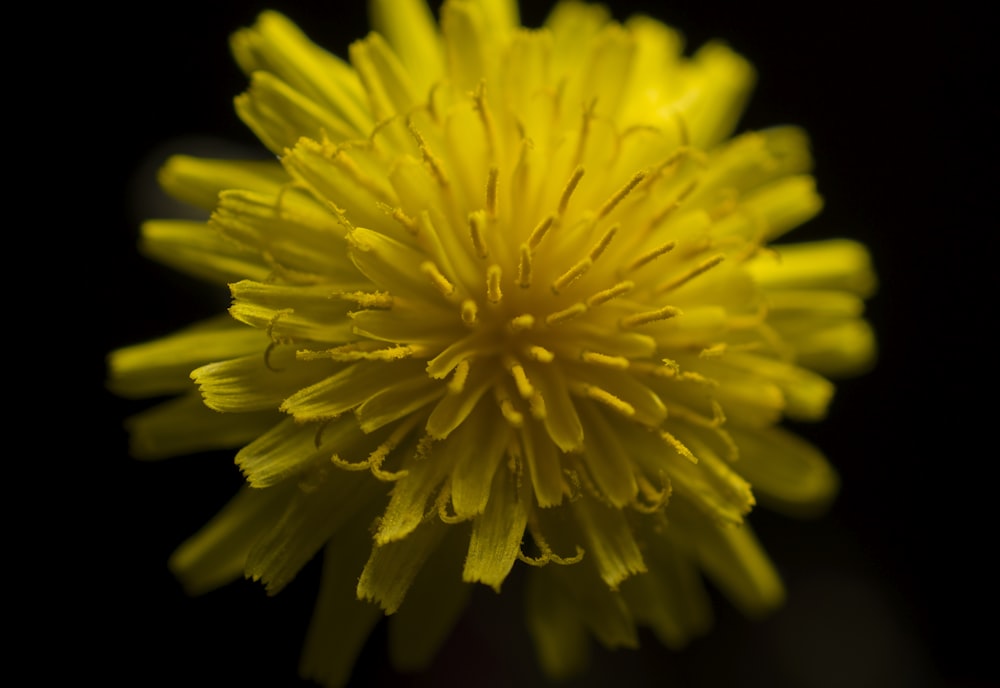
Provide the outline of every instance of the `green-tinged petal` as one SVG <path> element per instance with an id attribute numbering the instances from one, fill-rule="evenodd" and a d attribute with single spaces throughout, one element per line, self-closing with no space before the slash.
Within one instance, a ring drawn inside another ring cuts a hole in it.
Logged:
<path id="1" fill-rule="evenodd" d="M 781 428 L 764 429 L 751 433 L 733 428 L 733 438 L 740 449 L 740 459 L 736 468 L 752 485 L 760 501 L 770 508 L 801 517 L 821 513 L 830 503 L 838 491 L 839 479 L 836 472 L 819 450 L 801 438 Z"/>
<path id="2" fill-rule="evenodd" d="M 287 418 L 267 432 L 262 434 L 238 452 L 236 462 L 252 487 L 268 487 L 300 474 L 311 467 L 329 462 L 333 456 L 349 463 L 360 462 L 374 448 L 372 439 L 364 435 L 353 418 L 346 416 L 321 426 L 299 424 L 293 419 Z"/>
<path id="3" fill-rule="evenodd" d="M 748 525 L 735 526 L 717 525 L 678 503 L 674 508 L 671 527 L 683 532 L 688 545 L 693 548 L 702 567 L 710 578 L 743 613 L 749 616 L 758 616 L 771 611 L 784 601 L 784 588 L 777 572 Z"/>
<path id="4" fill-rule="evenodd" d="M 561 463 L 560 453 L 556 445 L 549 441 L 543 430 L 533 420 L 526 420 L 521 428 L 521 439 L 525 461 L 527 463 L 537 505 L 543 508 L 556 506 L 562 503 L 564 494 L 567 490 Z"/>
<path id="5" fill-rule="evenodd" d="M 369 634 L 383 614 L 377 607 L 357 599 L 354 590 L 358 573 L 362 569 L 371 546 L 364 522 L 356 520 L 340 530 L 325 548 L 322 575 L 319 592 L 303 651 L 300 670 L 303 677 L 313 679 L 329 686 L 347 685 L 353 665 Z"/>
<path id="6" fill-rule="evenodd" d="M 566 591 L 573 600 L 576 612 L 589 630 L 602 645 L 609 648 L 636 648 L 639 644 L 638 633 L 635 622 L 624 600 L 620 594 L 603 585 L 592 562 L 586 558 L 577 565 L 567 566 L 548 566 L 545 572 L 551 571 L 551 574 Z"/>
<path id="7" fill-rule="evenodd" d="M 391 498 L 379 522 L 375 537 L 375 544 L 380 546 L 409 537 L 425 519 L 426 514 L 433 509 L 433 499 L 444 481 L 451 466 L 450 457 L 438 448 L 424 443 L 414 442 L 407 450 L 410 455 L 403 464 L 407 474 L 396 481 L 392 489 Z"/>
<path id="8" fill-rule="evenodd" d="M 198 452 L 238 447 L 256 438 L 263 428 L 267 428 L 279 421 L 281 416 L 270 410 L 244 414 L 221 414 L 206 407 L 199 394 L 193 392 L 158 405 L 130 417 L 126 422 L 130 437 L 130 452 L 138 459 L 159 459 Z"/>
<path id="9" fill-rule="evenodd" d="M 642 554 L 634 538 L 633 530 L 623 512 L 605 505 L 590 497 L 584 497 L 572 502 L 573 512 L 580 524 L 580 528 L 585 539 L 587 555 L 596 567 L 604 583 L 612 590 L 632 575 L 644 573 L 646 569 Z"/>
<path id="10" fill-rule="evenodd" d="M 464 518 L 482 513 L 486 506 L 497 469 L 505 455 L 512 440 L 510 429 L 506 423 L 496 421 L 495 412 L 487 403 L 483 403 L 450 435 L 442 449 L 457 456 L 451 475 L 451 500 L 456 516 Z"/>
<path id="11" fill-rule="evenodd" d="M 240 412 L 276 409 L 292 394 L 315 380 L 331 373 L 334 364 L 324 361 L 298 361 L 290 347 L 280 346 L 272 350 L 203 366 L 191 372 L 191 378 L 196 382 L 207 406 L 219 412 Z"/>
<path id="12" fill-rule="evenodd" d="M 529 572 L 525 602 L 525 611 L 528 630 L 532 637 L 539 662 L 546 675 L 553 680 L 563 680 L 583 672 L 589 662 L 589 643 L 586 628 L 579 617 L 576 602 L 568 596 L 558 580 L 547 570 Z"/>
<path id="13" fill-rule="evenodd" d="M 494 474 L 492 490 L 484 512 L 473 520 L 472 534 L 462 576 L 464 581 L 481 583 L 491 586 L 499 594 L 501 585 L 513 566 L 521 549 L 521 543 L 528 516 L 529 505 L 524 502 L 526 493 L 519 493 L 515 477 L 510 470 L 500 469 Z"/>
<path id="14" fill-rule="evenodd" d="M 144 223 L 141 228 L 140 249 L 145 255 L 187 274 L 213 283 L 224 284 L 246 278 L 262 280 L 268 276 L 271 270 L 257 254 L 225 238 L 203 222 L 176 220 L 153 220 Z"/>
<path id="15" fill-rule="evenodd" d="M 437 547 L 448 528 L 434 517 L 424 522 L 407 537 L 374 548 L 357 584 L 357 598 L 375 602 L 388 614 L 393 614 L 398 610 L 421 567 Z"/>
<path id="16" fill-rule="evenodd" d="M 291 482 L 294 489 L 282 513 L 271 520 L 248 554 L 246 561 L 246 577 L 263 582 L 268 594 L 275 594 L 291 581 L 299 571 L 348 520 L 363 511 L 378 494 L 380 487 L 366 473 L 345 471 L 329 466 L 319 466 L 296 482 Z"/>
<path id="17" fill-rule="evenodd" d="M 231 318 L 223 316 L 201 322 L 159 339 L 118 349 L 109 356 L 109 387 L 117 394 L 129 397 L 148 397 L 162 394 L 183 392 L 190 389 L 190 370 L 212 361 L 245 355 L 266 346 L 266 341 L 259 332 L 236 325 Z"/>
<path id="18" fill-rule="evenodd" d="M 184 155 L 176 155 L 169 158 L 159 172 L 158 181 L 165 191 L 177 199 L 207 210 L 214 209 L 221 192 L 228 189 L 243 189 L 261 193 L 275 192 L 288 181 L 284 171 L 276 161 L 252 161 L 196 158 Z"/>
<path id="19" fill-rule="evenodd" d="M 684 551 L 674 546 L 664 534 L 651 532 L 646 542 L 645 556 L 650 571 L 645 575 L 632 577 L 622 584 L 621 593 L 637 623 L 649 627 L 664 645 L 671 648 L 681 648 L 692 639 L 702 635 L 709 629 L 712 621 L 711 602 L 702 582 L 700 572 Z"/>
<path id="20" fill-rule="evenodd" d="M 465 550 L 467 531 L 462 527 L 450 531 L 433 555 L 425 564 L 416 578 L 404 604 L 389 620 L 388 627 L 389 656 L 394 667 L 400 671 L 413 672 L 426 669 L 440 647 L 444 644 L 467 605 L 472 588 L 460 582 L 459 575 Z"/>
<path id="21" fill-rule="evenodd" d="M 582 419 L 587 429 L 587 438 L 583 453 L 583 462 L 586 466 L 589 474 L 600 491 L 613 506 L 620 509 L 633 502 L 638 492 L 638 488 L 634 471 L 634 460 L 629 456 L 627 446 L 619 439 L 620 431 L 624 428 L 627 434 L 641 431 L 635 427 L 629 427 L 625 424 L 612 424 L 602 411 L 591 404 L 585 402 L 578 404 Z"/>
<path id="22" fill-rule="evenodd" d="M 279 517 L 294 492 L 294 486 L 287 485 L 267 490 L 258 490 L 245 487 L 210 521 L 196 534 L 184 542 L 170 558 L 170 568 L 190 594 L 202 594 L 230 582 L 243 574 L 248 554 L 263 530 Z"/>

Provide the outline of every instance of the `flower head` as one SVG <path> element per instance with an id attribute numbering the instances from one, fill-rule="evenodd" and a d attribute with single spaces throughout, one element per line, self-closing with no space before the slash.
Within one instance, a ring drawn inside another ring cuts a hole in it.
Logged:
<path id="1" fill-rule="evenodd" d="M 248 484 L 218 516 L 177 551 L 171 565 L 190 591 L 204 591 L 245 573 L 276 593 L 320 550 L 325 550 L 324 579 L 303 661 L 303 673 L 331 684 L 343 683 L 369 630 L 383 613 L 393 614 L 393 658 L 404 668 L 425 664 L 462 610 L 472 583 L 500 589 L 514 566 L 528 565 L 527 623 L 544 669 L 558 677 L 581 667 L 588 631 L 608 646 L 635 646 L 640 625 L 672 647 L 705 630 L 710 620 L 698 573 L 703 571 L 747 613 L 766 611 L 782 599 L 782 584 L 744 519 L 757 499 L 792 513 L 805 513 L 833 497 L 837 477 L 817 450 L 778 426 L 783 417 L 812 421 L 823 417 L 834 389 L 825 376 L 853 371 L 870 362 L 874 343 L 861 311 L 875 282 L 864 247 L 847 239 L 776 247 L 769 244 L 819 211 L 804 132 L 789 126 L 730 137 L 753 82 L 751 65 L 724 45 L 711 43 L 685 58 L 678 33 L 646 16 L 615 24 L 601 6 L 561 2 L 539 31 L 520 28 L 514 0 L 448 0 L 441 10 L 440 29 L 422 0 L 372 0 L 376 32 L 351 45 L 348 63 L 316 47 L 284 16 L 268 12 L 232 38 L 232 50 L 251 87 L 235 100 L 238 114 L 279 161 L 245 162 L 174 157 L 161 172 L 166 191 L 212 213 L 208 223 L 158 219 L 143 226 L 142 246 L 151 257 L 231 289 L 230 313 L 159 340 L 119 350 L 111 357 L 112 385 L 124 395 L 178 394 L 178 398 L 131 420 L 135 453 L 153 457 L 231 446 Z"/>

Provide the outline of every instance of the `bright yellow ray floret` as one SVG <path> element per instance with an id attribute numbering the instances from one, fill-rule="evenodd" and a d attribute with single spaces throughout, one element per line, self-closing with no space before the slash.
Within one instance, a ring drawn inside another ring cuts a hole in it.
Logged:
<path id="1" fill-rule="evenodd" d="M 543 667 L 555 677 L 581 668 L 588 632 L 608 646 L 636 646 L 638 625 L 673 647 L 704 631 L 711 619 L 698 574 L 703 570 L 744 612 L 761 614 L 782 600 L 782 584 L 744 519 L 757 500 L 792 514 L 811 514 L 833 497 L 838 479 L 819 451 L 778 426 L 782 419 L 820 420 L 834 392 L 825 375 L 855 373 L 871 363 L 875 344 L 862 310 L 876 283 L 866 249 L 852 240 L 769 246 L 820 210 L 805 134 L 792 126 L 730 136 L 753 84 L 751 65 L 727 47 L 713 42 L 686 58 L 679 34 L 647 16 L 615 24 L 602 6 L 558 3 L 541 30 L 522 29 L 513 0 L 448 0 L 437 22 L 421 0 L 374 0 L 375 32 L 351 45 L 347 62 L 316 47 L 286 18 L 270 11 L 232 38 L 232 50 L 251 85 L 235 102 L 238 115 L 280 161 L 258 163 L 173 157 L 161 171 L 168 192 L 211 213 L 208 223 L 155 219 L 142 227 L 142 249 L 156 259 L 231 290 L 230 313 L 160 340 L 119 350 L 111 356 L 111 386 L 126 396 L 177 394 L 178 399 L 130 420 L 136 455 L 154 457 L 231 446 L 248 484 L 218 516 L 177 551 L 170 565 L 191 592 L 206 591 L 244 573 L 277 593 L 323 548 L 325 576 L 301 670 L 330 685 L 343 684 L 365 637 L 382 613 L 391 614 L 390 654 L 403 669 L 425 666 L 464 607 L 470 584 L 481 583 L 499 591 L 515 566 L 528 565 L 527 623 Z"/>

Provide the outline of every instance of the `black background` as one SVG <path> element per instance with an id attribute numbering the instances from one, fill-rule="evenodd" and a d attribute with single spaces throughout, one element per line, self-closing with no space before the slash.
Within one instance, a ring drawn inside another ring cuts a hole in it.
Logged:
<path id="1" fill-rule="evenodd" d="M 714 634 L 681 652 L 667 651 L 645 634 L 641 652 L 594 650 L 591 673 L 570 685 L 709 686 L 996 686 L 993 570 L 987 556 L 995 547 L 986 486 L 996 459 L 996 442 L 988 440 L 991 378 L 989 321 L 995 317 L 996 279 L 977 259 L 995 254 L 996 219 L 980 211 L 993 184 L 997 112 L 986 105 L 997 76 L 986 66 L 983 21 L 955 3 L 891 10 L 873 3 L 715 3 L 680 0 L 671 3 L 613 2 L 617 19 L 642 10 L 684 31 L 690 47 L 722 37 L 757 66 L 759 85 L 741 129 L 796 122 L 810 131 L 826 210 L 794 237 L 854 236 L 870 245 L 882 287 L 869 306 L 882 351 L 870 375 L 841 383 L 827 423 L 801 431 L 824 448 L 842 474 L 843 492 L 829 515 L 817 521 L 793 522 L 759 510 L 751 519 L 789 585 L 789 605 L 765 622 L 746 622 L 719 597 Z M 59 19 L 60 74 L 36 70 L 37 77 L 52 79 L 45 105 L 51 118 L 40 159 L 47 188 L 38 233 L 70 266 L 58 275 L 42 275 L 51 292 L 33 311 L 56 306 L 40 336 L 52 350 L 30 370 L 41 377 L 41 447 L 29 460 L 44 472 L 18 499 L 35 499 L 25 548 L 41 583 L 21 634 L 30 671 L 40 679 L 62 674 L 107 685 L 297 685 L 296 665 L 318 578 L 314 565 L 275 599 L 245 580 L 200 599 L 186 598 L 164 567 L 171 550 L 218 509 L 241 481 L 228 455 L 204 455 L 146 464 L 129 459 L 121 420 L 145 405 L 116 399 L 104 390 L 104 356 L 113 348 L 158 335 L 225 307 L 228 300 L 139 257 L 134 249 L 139 222 L 158 206 L 151 180 L 154 168 L 172 149 L 198 153 L 223 141 L 257 150 L 230 106 L 246 82 L 228 56 L 227 37 L 267 4 L 183 2 L 98 9 Z M 356 669 L 353 685 L 420 686 L 544 686 L 522 631 L 516 576 L 501 599 L 485 589 L 427 675 L 397 676 L 386 663 L 384 628 L 374 633 Z M 274 2 L 318 42 L 340 54 L 368 29 L 363 4 Z M 524 24 L 539 25 L 549 3 L 522 7 Z"/>

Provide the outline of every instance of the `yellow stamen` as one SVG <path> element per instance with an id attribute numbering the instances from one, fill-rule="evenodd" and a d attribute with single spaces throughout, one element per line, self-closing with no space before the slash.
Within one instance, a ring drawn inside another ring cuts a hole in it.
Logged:
<path id="1" fill-rule="evenodd" d="M 472 243 L 477 256 L 481 259 L 485 259 L 489 256 L 489 252 L 484 240 L 483 230 L 486 224 L 486 220 L 482 211 L 476 211 L 469 214 L 468 218 Z"/>
<path id="2" fill-rule="evenodd" d="M 721 263 L 726 256 L 720 254 L 707 259 L 687 272 L 657 287 L 656 292 L 660 294 L 676 289 Z"/>
<path id="3" fill-rule="evenodd" d="M 579 166 L 573 172 L 562 193 L 557 208 L 557 216 L 563 216 L 567 208 L 571 196 L 582 178 L 585 170 Z"/>
<path id="4" fill-rule="evenodd" d="M 420 269 L 423 274 L 429 278 L 431 282 L 444 296 L 449 297 L 455 293 L 455 287 L 441 272 L 437 265 L 431 261 L 425 261 L 420 265 Z"/>
<path id="5" fill-rule="evenodd" d="M 576 303 L 569 307 L 562 310 L 550 314 L 546 316 L 545 321 L 547 325 L 557 325 L 582 315 L 588 311 L 587 306 L 582 303 Z"/>
<path id="6" fill-rule="evenodd" d="M 502 274 L 502 270 L 499 265 L 493 264 L 487 270 L 487 298 L 490 303 L 496 304 L 500 302 L 502 298 L 502 293 L 500 283 Z"/>
<path id="7" fill-rule="evenodd" d="M 607 289 L 600 291 L 588 298 L 587 305 L 591 307 L 602 305 L 631 291 L 635 286 L 634 282 L 628 281 L 623 281 Z"/>
<path id="8" fill-rule="evenodd" d="M 605 217 L 646 177 L 646 171 L 639 171 L 628 182 L 605 202 L 597 212 L 597 219 Z"/>
<path id="9" fill-rule="evenodd" d="M 681 314 L 680 310 L 671 306 L 666 306 L 659 309 L 634 314 L 623 317 L 619 324 L 624 328 L 629 328 L 636 327 L 657 321 L 669 319 Z"/>
<path id="10" fill-rule="evenodd" d="M 668 241 L 660 246 L 649 251 L 641 255 L 630 263 L 625 268 L 625 272 L 632 272 L 647 264 L 670 251 L 676 246 L 676 242 L 672 241 Z"/>

